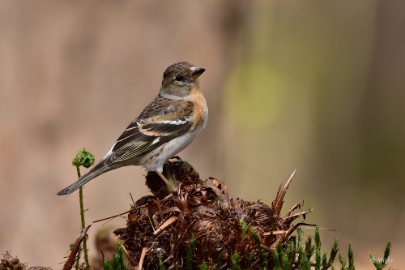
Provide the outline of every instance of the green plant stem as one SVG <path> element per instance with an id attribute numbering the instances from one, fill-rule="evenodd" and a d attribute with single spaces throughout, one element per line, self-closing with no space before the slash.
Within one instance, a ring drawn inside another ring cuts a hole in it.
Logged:
<path id="1" fill-rule="evenodd" d="M 81 226 L 83 230 L 84 230 L 86 226 L 85 223 L 85 213 L 84 206 L 83 191 L 83 187 L 80 187 L 79 190 L 79 200 L 80 206 Z M 83 244 L 82 249 L 84 252 L 84 258 L 87 270 L 88 268 L 89 270 L 89 262 L 87 244 L 87 237 L 85 237 L 82 242 Z M 77 172 L 79 179 L 81 176 L 80 170 L 79 166 L 76 166 Z M 78 260 L 80 258 L 79 256 Z"/>
<path id="2" fill-rule="evenodd" d="M 77 255 L 75 266 L 75 269 L 78 270 L 79 270 L 80 263 L 81 249 L 80 245 L 79 244 Z"/>

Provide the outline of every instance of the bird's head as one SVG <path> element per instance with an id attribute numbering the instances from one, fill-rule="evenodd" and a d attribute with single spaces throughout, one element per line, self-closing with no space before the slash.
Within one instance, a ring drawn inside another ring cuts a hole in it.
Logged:
<path id="1" fill-rule="evenodd" d="M 160 93 L 162 96 L 174 99 L 180 99 L 190 94 L 191 90 L 199 87 L 198 77 L 206 70 L 204 68 L 195 66 L 187 62 L 180 62 L 172 65 L 168 67 L 165 71 L 163 75 L 162 87 Z"/>

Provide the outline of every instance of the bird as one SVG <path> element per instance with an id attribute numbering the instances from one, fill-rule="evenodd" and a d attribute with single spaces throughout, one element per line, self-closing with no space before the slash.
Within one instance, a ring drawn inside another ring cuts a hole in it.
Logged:
<path id="1" fill-rule="evenodd" d="M 133 165 L 142 166 L 148 171 L 155 171 L 170 188 L 170 184 L 163 174 L 163 166 L 166 161 L 174 156 L 190 144 L 199 133 L 206 127 L 208 119 L 208 109 L 206 100 L 200 88 L 199 77 L 206 69 L 193 65 L 188 62 L 179 62 L 169 66 L 164 72 L 161 87 L 158 94 L 126 128 L 103 158 L 88 172 L 71 185 L 59 191 L 56 195 L 69 195 L 93 179 L 107 172 L 124 166 Z"/>

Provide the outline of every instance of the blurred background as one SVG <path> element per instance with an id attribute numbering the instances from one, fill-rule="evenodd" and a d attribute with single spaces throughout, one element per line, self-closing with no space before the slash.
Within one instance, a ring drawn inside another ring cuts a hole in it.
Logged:
<path id="1" fill-rule="evenodd" d="M 48 0 L 0 1 L 0 252 L 10 251 L 30 264 L 61 268 L 69 249 L 69 245 L 79 234 L 80 223 L 77 193 L 67 197 L 57 197 L 56 192 L 76 179 L 76 171 L 71 162 L 75 154 L 83 147 L 94 153 L 99 161 L 129 123 L 158 92 L 164 69 L 172 63 L 186 60 L 207 69 L 199 81 L 209 104 L 210 118 L 208 126 L 180 156 L 194 165 L 203 178 L 214 176 L 226 182 L 230 195 L 254 201 L 260 199 L 270 204 L 280 183 L 296 168 L 297 172 L 287 195 L 285 211 L 295 203 L 305 201 L 305 207 L 316 209 L 305 221 L 338 231 L 322 230 L 325 250 L 338 237 L 345 256 L 348 242 L 352 245 L 358 269 L 370 269 L 369 252 L 381 257 L 386 243 L 391 240 L 394 246 L 389 267 L 400 269 L 405 268 L 405 200 L 403 196 L 405 189 L 405 1 L 352 1 L 214 1 L 54 1 Z M 126 211 L 131 203 L 129 192 L 136 199 L 149 193 L 144 185 L 145 170 L 138 167 L 126 167 L 104 175 L 86 185 L 85 196 L 88 222 Z M 110 222 L 94 224 L 90 231 L 90 241 L 100 227 L 124 227 L 125 219 L 118 218 Z"/>

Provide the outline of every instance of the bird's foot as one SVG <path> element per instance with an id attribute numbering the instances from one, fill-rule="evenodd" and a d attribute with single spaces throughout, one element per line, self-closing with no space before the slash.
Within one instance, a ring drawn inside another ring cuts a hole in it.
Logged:
<path id="1" fill-rule="evenodd" d="M 169 189 L 171 191 L 175 189 L 175 186 L 164 176 L 162 172 L 158 171 L 155 171 L 165 183 Z"/>

